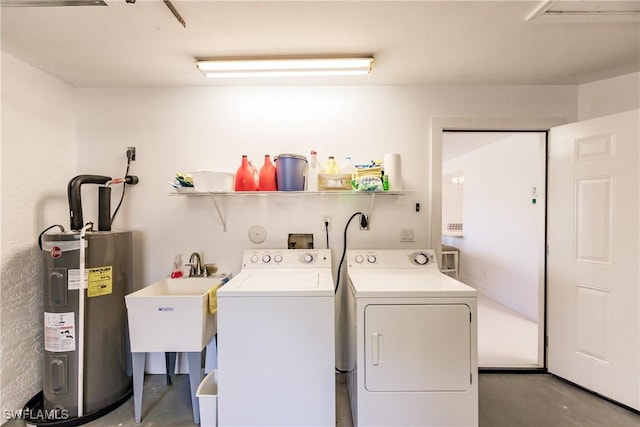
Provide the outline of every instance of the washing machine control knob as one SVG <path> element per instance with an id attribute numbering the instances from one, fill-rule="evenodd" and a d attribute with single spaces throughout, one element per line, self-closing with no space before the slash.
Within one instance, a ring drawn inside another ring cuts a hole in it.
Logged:
<path id="1" fill-rule="evenodd" d="M 364 260 L 363 256 L 361 255 L 356 255 L 355 257 L 355 261 L 358 263 L 362 263 Z"/>
<path id="2" fill-rule="evenodd" d="M 258 260 L 258 256 L 256 255 L 252 255 L 250 259 L 250 260 L 252 263 L 256 263 Z"/>
<path id="3" fill-rule="evenodd" d="M 303 261 L 306 263 L 311 263 L 314 259 L 313 255 L 311 254 L 305 254 L 303 258 Z"/>
<path id="4" fill-rule="evenodd" d="M 283 260 L 282 255 L 276 255 L 274 256 L 274 260 L 276 263 L 280 263 Z"/>
<path id="5" fill-rule="evenodd" d="M 376 256 L 374 255 L 368 255 L 367 258 L 368 263 L 372 264 L 376 262 L 377 260 Z"/>
<path id="6" fill-rule="evenodd" d="M 414 259 L 415 263 L 419 265 L 426 265 L 429 261 L 429 259 L 427 255 L 423 253 L 417 253 L 416 255 L 415 253 Z"/>
<path id="7" fill-rule="evenodd" d="M 271 256 L 269 254 L 265 254 L 264 256 L 263 254 L 262 261 L 264 263 L 269 263 L 271 260 Z"/>

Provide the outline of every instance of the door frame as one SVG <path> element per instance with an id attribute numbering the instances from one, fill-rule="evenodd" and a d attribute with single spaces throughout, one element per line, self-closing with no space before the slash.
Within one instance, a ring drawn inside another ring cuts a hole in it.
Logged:
<path id="1" fill-rule="evenodd" d="M 436 251 L 437 259 L 441 259 L 442 225 L 442 140 L 444 131 L 477 131 L 548 132 L 550 128 L 572 122 L 564 117 L 432 117 L 431 122 L 430 149 L 430 182 L 429 193 L 431 202 L 429 211 L 430 225 L 431 247 Z M 542 270 L 545 276 L 543 285 L 539 291 L 539 302 L 543 302 L 539 308 L 539 317 L 543 322 L 542 328 L 538 327 L 538 341 L 539 345 L 538 354 L 539 368 L 546 370 L 547 363 L 546 356 L 546 260 L 544 256 Z M 544 244 L 546 248 L 546 235 L 545 234 Z"/>

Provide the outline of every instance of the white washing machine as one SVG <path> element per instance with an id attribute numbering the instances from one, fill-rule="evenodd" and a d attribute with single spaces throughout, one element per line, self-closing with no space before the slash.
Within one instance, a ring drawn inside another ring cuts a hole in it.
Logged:
<path id="1" fill-rule="evenodd" d="M 248 250 L 244 253 L 241 272 L 218 290 L 218 426 L 335 426 L 335 378 L 334 285 L 331 270 L 331 255 L 328 249 L 308 250 Z"/>
<path id="2" fill-rule="evenodd" d="M 347 254 L 348 292 L 348 388 L 354 426 L 478 426 L 478 395 L 476 290 L 440 272 L 433 250 L 349 250 Z"/>

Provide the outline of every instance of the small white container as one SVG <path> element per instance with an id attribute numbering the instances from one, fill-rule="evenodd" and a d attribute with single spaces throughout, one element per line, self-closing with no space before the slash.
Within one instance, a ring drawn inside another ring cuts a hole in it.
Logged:
<path id="1" fill-rule="evenodd" d="M 192 193 L 196 190 L 192 187 L 175 187 L 175 191 L 178 193 Z"/>
<path id="2" fill-rule="evenodd" d="M 235 175 L 228 172 L 206 171 L 191 172 L 193 180 L 194 188 L 196 192 L 226 192 L 234 190 L 235 179 Z"/>
<path id="3" fill-rule="evenodd" d="M 199 400 L 200 418 L 200 427 L 217 427 L 217 405 L 218 385 L 217 370 L 215 369 L 210 372 L 205 377 L 198 387 L 196 394 Z"/>

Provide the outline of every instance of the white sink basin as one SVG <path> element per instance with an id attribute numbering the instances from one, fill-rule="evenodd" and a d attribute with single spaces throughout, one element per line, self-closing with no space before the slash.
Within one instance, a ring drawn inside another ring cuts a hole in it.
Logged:
<path id="1" fill-rule="evenodd" d="M 125 296 L 127 309 L 131 348 L 131 352 L 191 352 L 200 351 L 209 343 L 216 332 L 216 315 L 209 314 L 209 289 L 223 281 L 220 277 L 208 277 L 206 278 L 195 278 L 165 279 Z"/>

